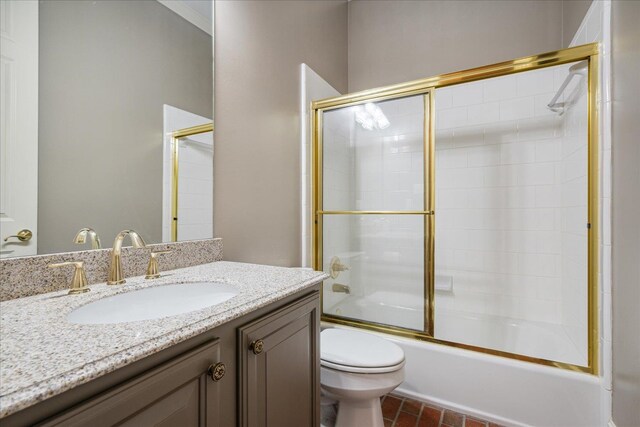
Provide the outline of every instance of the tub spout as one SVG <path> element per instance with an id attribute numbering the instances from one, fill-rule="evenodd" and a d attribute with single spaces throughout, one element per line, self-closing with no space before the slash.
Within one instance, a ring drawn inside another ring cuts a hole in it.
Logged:
<path id="1" fill-rule="evenodd" d="M 350 287 L 347 285 L 340 284 L 338 283 L 334 283 L 332 286 L 332 291 L 334 292 L 350 294 Z"/>

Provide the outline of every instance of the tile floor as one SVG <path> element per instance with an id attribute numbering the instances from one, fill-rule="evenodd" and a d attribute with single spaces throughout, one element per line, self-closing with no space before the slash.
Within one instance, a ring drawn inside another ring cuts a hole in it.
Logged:
<path id="1" fill-rule="evenodd" d="M 382 409 L 385 427 L 502 427 L 497 424 L 439 407 L 435 405 L 421 402 L 409 398 L 405 398 L 397 395 L 389 394 L 382 398 Z M 322 408 L 322 426 L 329 427 L 334 426 L 336 413 L 333 405 L 329 405 Z M 366 427 L 364 426 L 353 426 L 356 427 Z"/>
<path id="2" fill-rule="evenodd" d="M 384 397 L 382 401 L 382 408 L 385 427 L 501 427 L 496 424 L 483 420 L 436 406 L 436 405 L 423 403 L 409 398 L 404 398 L 400 396 L 389 394 Z"/>

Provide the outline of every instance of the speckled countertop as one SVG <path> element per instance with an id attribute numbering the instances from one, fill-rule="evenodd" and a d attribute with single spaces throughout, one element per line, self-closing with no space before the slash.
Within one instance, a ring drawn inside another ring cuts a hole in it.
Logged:
<path id="1" fill-rule="evenodd" d="M 0 418 L 32 405 L 129 364 L 304 289 L 324 279 L 327 275 L 309 269 L 276 267 L 220 261 L 166 272 L 158 279 L 149 282 L 142 277 L 129 278 L 124 286 L 91 285 L 91 292 L 79 295 L 67 296 L 65 291 L 55 292 L 0 302 Z M 75 308 L 105 297 L 146 287 L 174 283 L 184 283 L 197 281 L 220 281 L 236 287 L 240 293 L 224 303 L 193 312 L 160 319 L 105 325 L 82 325 L 69 323 L 66 316 Z"/>

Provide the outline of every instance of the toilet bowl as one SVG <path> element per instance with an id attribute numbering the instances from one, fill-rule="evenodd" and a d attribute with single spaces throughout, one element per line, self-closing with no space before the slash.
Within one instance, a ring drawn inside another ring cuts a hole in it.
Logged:
<path id="1" fill-rule="evenodd" d="M 371 334 L 344 329 L 331 328 L 321 331 L 321 387 L 325 396 L 338 401 L 338 409 L 335 427 L 383 427 L 383 422 L 380 398 L 395 389 L 404 379 L 404 369 L 405 359 L 403 350 L 392 342 Z"/>

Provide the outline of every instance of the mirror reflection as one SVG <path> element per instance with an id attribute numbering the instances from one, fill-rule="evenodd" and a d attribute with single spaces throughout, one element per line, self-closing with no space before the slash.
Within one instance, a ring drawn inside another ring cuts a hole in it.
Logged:
<path id="1" fill-rule="evenodd" d="M 2 13 L 9 19 L 2 19 L 0 195 L 0 258 L 109 247 L 115 235 L 123 229 L 134 229 L 149 243 L 208 238 L 212 237 L 213 128 L 213 60 L 211 2 L 199 1 L 172 2 L 142 1 L 2 1 Z"/>

